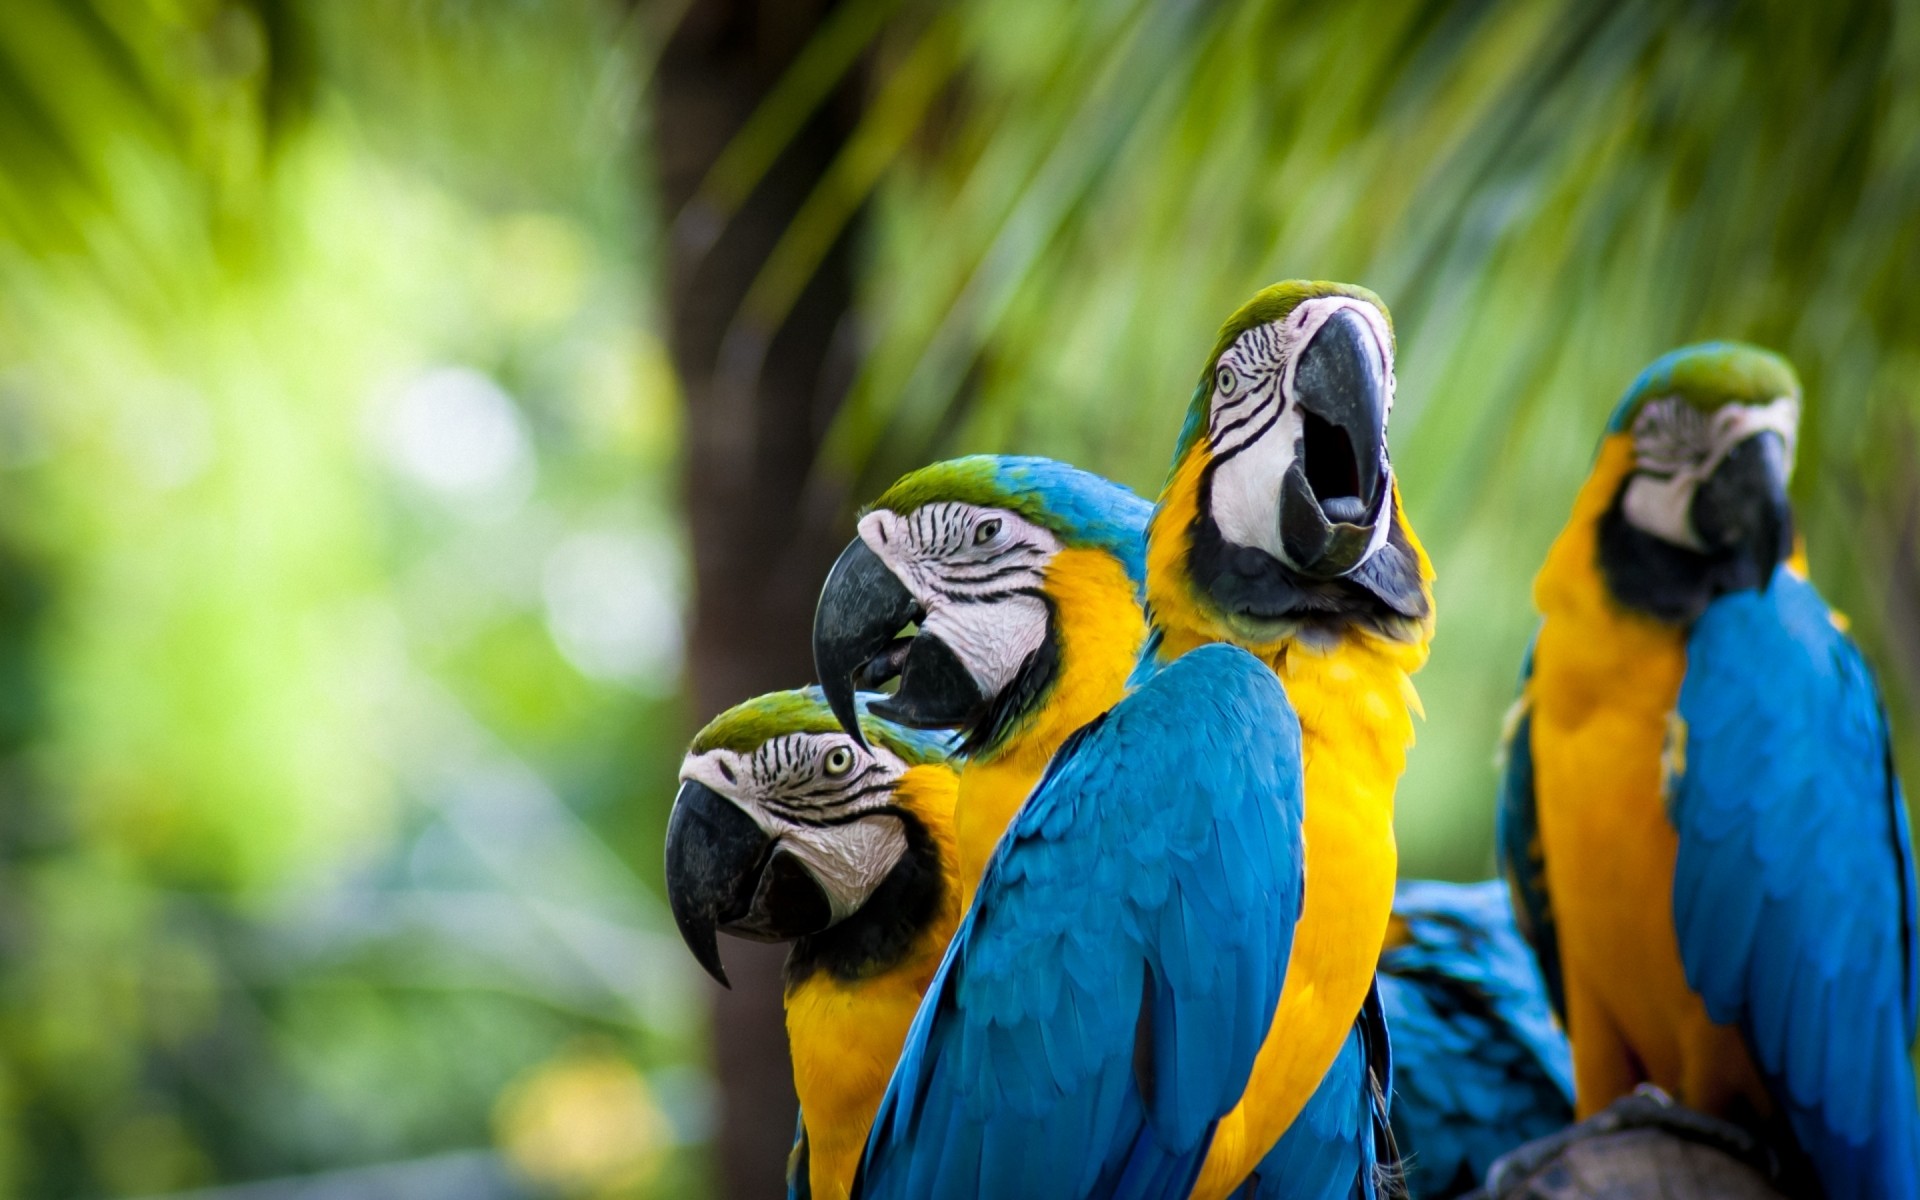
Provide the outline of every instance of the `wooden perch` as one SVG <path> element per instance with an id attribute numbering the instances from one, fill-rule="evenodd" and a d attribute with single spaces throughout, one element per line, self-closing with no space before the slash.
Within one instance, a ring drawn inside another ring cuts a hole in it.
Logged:
<path id="1" fill-rule="evenodd" d="M 1485 1186 L 1468 1200 L 1784 1200 L 1778 1161 L 1768 1147 L 1742 1128 L 1679 1106 L 1664 1092 L 1648 1087 L 1558 1134 L 1523 1145 L 1495 1162 Z"/>

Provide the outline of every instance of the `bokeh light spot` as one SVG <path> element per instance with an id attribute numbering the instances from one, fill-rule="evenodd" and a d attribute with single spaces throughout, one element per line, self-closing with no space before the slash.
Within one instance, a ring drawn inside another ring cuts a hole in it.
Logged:
<path id="1" fill-rule="evenodd" d="M 439 366 L 423 372 L 405 385 L 392 407 L 384 431 L 388 458 L 400 473 L 434 491 L 456 500 L 523 499 L 532 482 L 531 448 L 522 417 L 512 398 L 490 376 L 467 366 Z"/>
<path id="2" fill-rule="evenodd" d="M 550 555 L 543 570 L 542 587 L 549 631 L 565 659 L 589 678 L 631 685 L 653 692 L 668 692 L 675 686 L 682 653 L 680 557 L 666 538 L 637 531 L 583 531 L 567 537 Z"/>

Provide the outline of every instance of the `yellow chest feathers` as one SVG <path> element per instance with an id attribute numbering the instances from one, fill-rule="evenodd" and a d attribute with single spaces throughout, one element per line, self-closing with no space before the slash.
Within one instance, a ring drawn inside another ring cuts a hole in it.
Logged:
<path id="1" fill-rule="evenodd" d="M 1043 703 L 1020 720 L 1002 743 L 960 766 L 960 791 L 955 821 L 963 906 L 969 904 L 995 846 L 1061 744 L 1076 730 L 1118 702 L 1147 632 L 1134 585 L 1117 559 L 1101 551 L 1069 547 L 1057 554 L 1048 568 L 1044 585 L 1053 610 L 1059 656 L 1055 679 Z"/>
<path id="2" fill-rule="evenodd" d="M 1529 699 L 1550 723 L 1564 728 L 1581 726 L 1597 713 L 1629 706 L 1655 726 L 1653 752 L 1677 693 L 1685 662 L 1683 634 L 1676 628 L 1620 606 L 1607 591 L 1598 565 L 1598 530 L 1602 518 L 1633 462 L 1632 441 L 1617 433 L 1605 439 L 1592 472 L 1576 498 L 1573 516 L 1552 547 L 1534 582 L 1534 600 L 1544 619 L 1537 638 Z"/>
<path id="3" fill-rule="evenodd" d="M 846 1198 L 867 1136 L 921 997 L 929 985 L 960 917 L 957 889 L 949 887 L 936 916 L 898 960 L 858 979 L 839 979 L 820 969 L 787 990 L 786 1019 L 796 1088 L 807 1133 L 811 1184 L 814 1197 Z M 951 824 L 957 788 L 954 773 L 945 766 L 911 767 L 896 787 L 895 803 L 914 814 L 932 837 L 944 876 L 951 880 L 955 871 Z"/>
<path id="4" fill-rule="evenodd" d="M 1680 840 L 1665 810 L 1666 757 L 1685 745 L 1673 711 L 1686 670 L 1685 632 L 1618 604 L 1605 585 L 1598 558 L 1598 527 L 1633 462 L 1631 440 L 1617 433 L 1607 438 L 1566 526 L 1535 579 L 1535 600 L 1543 615 L 1524 701 L 1530 708 L 1534 784 L 1547 890 L 1554 909 L 1575 1059 L 1577 1109 L 1586 1116 L 1642 1082 L 1653 1082 L 1703 1112 L 1727 1112 L 1736 1102 L 1764 1115 L 1772 1103 L 1736 1029 L 1713 1024 L 1703 1003 L 1687 983 L 1672 917 L 1672 887 Z"/>

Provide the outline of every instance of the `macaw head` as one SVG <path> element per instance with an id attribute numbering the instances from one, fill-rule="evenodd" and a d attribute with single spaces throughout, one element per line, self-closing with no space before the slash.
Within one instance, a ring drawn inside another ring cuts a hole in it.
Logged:
<path id="1" fill-rule="evenodd" d="M 1680 348 L 1657 359 L 1636 379 L 1612 415 L 1595 470 L 1614 491 L 1598 529 L 1599 567 L 1608 589 L 1621 604 L 1672 622 L 1690 622 L 1716 597 L 1732 591 L 1765 587 L 1794 546 L 1792 513 L 1787 492 L 1800 416 L 1801 386 L 1791 365 L 1776 353 L 1734 342 L 1714 342 Z"/>
<path id="2" fill-rule="evenodd" d="M 899 678 L 896 693 L 871 705 L 873 714 L 910 727 L 961 729 L 968 754 L 987 750 L 1044 701 L 1061 668 L 1063 607 L 1059 589 L 1071 576 L 1077 602 L 1114 607 L 1143 632 L 1139 610 L 1148 504 L 1123 487 L 1059 462 L 1042 458 L 980 455 L 937 463 L 905 476 L 888 489 L 858 521 L 857 534 L 830 571 L 816 611 L 813 652 L 822 689 L 849 733 L 859 730 L 851 709 L 854 690 Z"/>
<path id="3" fill-rule="evenodd" d="M 1385 306 L 1370 290 L 1344 284 L 1292 281 L 1265 288 L 1227 321 L 1201 374 L 1150 533 L 1148 600 L 1162 629 L 1184 626 L 1200 640 L 1228 640 L 1257 648 L 1297 638 L 1326 641 L 1356 626 L 1404 641 L 1423 637 L 1430 618 L 1429 567 L 1400 511 L 1386 436 L 1395 390 L 1393 329 Z"/>
<path id="4" fill-rule="evenodd" d="M 696 735 L 685 757 L 666 839 L 665 879 L 672 912 L 683 938 L 701 965 L 723 985 L 728 982 L 717 951 L 717 931 L 766 942 L 811 939 L 852 919 L 884 888 L 903 893 L 891 907 L 911 909 L 916 898 L 930 909 L 943 885 L 933 848 L 940 835 L 950 840 L 950 787 L 945 814 L 902 800 L 915 772 L 952 776 L 944 761 L 952 739 L 891 726 L 869 715 L 869 696 L 853 701 L 865 736 L 857 740 L 845 732 L 817 688 L 767 694 L 723 712 Z"/>

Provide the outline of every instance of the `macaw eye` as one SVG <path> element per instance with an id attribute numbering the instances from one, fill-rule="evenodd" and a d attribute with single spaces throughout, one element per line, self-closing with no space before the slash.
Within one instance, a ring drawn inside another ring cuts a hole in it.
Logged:
<path id="1" fill-rule="evenodd" d="M 1237 375 L 1229 365 L 1222 363 L 1218 368 L 1216 374 L 1216 389 L 1221 395 L 1230 395 L 1237 385 Z"/>
<path id="2" fill-rule="evenodd" d="M 1002 520 L 995 518 L 991 518 L 980 523 L 974 530 L 973 541 L 974 545 L 984 545 L 998 535 L 1002 527 Z"/>
<path id="3" fill-rule="evenodd" d="M 823 761 L 823 770 L 828 777 L 843 777 L 851 768 L 854 760 L 852 751 L 844 746 L 838 746 L 828 751 Z"/>

